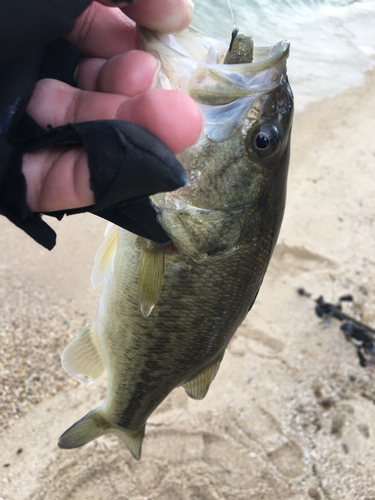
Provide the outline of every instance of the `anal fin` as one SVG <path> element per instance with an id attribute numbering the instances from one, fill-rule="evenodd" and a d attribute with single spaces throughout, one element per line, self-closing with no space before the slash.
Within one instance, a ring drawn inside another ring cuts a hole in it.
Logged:
<path id="1" fill-rule="evenodd" d="M 92 322 L 71 342 L 68 345 L 63 352 L 62 357 L 62 365 L 66 372 L 81 383 L 85 385 L 89 385 L 102 374 L 105 369 L 105 365 L 102 358 L 95 328 L 95 324 Z"/>
<path id="2" fill-rule="evenodd" d="M 164 275 L 165 245 L 160 245 L 152 241 L 142 238 L 141 243 L 140 259 L 138 279 L 138 288 L 140 305 L 143 316 L 148 317 L 156 304 L 159 297 L 163 281 Z"/>
<path id="3" fill-rule="evenodd" d="M 112 428 L 111 433 L 117 436 L 126 445 L 128 449 L 132 454 L 135 459 L 138 460 L 141 458 L 141 454 L 142 444 L 144 438 L 145 432 L 145 425 L 142 430 L 138 432 L 133 433 L 126 431 L 122 428 Z"/>
<path id="4" fill-rule="evenodd" d="M 189 382 L 183 385 L 187 395 L 193 399 L 201 400 L 205 397 L 211 384 L 217 373 L 224 355 L 224 351 L 215 363 L 208 367 L 195 378 Z"/>

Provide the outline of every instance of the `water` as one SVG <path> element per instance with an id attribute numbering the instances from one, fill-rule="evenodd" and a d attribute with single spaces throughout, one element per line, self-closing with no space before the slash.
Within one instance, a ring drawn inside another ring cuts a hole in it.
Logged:
<path id="1" fill-rule="evenodd" d="M 333 96 L 352 86 L 362 85 L 364 78 L 364 72 L 371 68 L 375 61 L 375 0 L 231 0 L 235 20 L 241 33 L 252 35 L 257 46 L 269 45 L 286 38 L 291 42 L 291 53 L 288 65 L 288 71 L 296 99 L 296 108 L 301 111 L 308 103 Z M 211 35 L 229 40 L 234 26 L 227 0 L 195 0 L 195 12 L 192 25 Z"/>

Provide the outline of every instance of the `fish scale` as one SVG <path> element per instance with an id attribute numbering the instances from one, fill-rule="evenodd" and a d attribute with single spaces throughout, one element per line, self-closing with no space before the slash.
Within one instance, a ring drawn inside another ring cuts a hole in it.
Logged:
<path id="1" fill-rule="evenodd" d="M 207 60 L 219 60 L 213 52 L 223 44 L 191 30 L 169 39 L 174 48 L 168 47 L 151 32 L 140 29 L 141 46 L 161 59 L 161 82 L 170 77 L 176 79 L 175 68 L 180 68 L 181 87 L 189 91 L 191 81 L 197 82 L 196 73 L 208 68 L 207 92 L 203 80 L 199 83 L 204 99 L 209 95 L 210 105 L 202 104 L 202 109 L 219 120 L 223 129 L 217 134 L 212 123 L 206 122 L 205 133 L 197 144 L 178 156 L 190 177 L 187 186 L 173 193 L 162 193 L 151 198 L 159 222 L 173 242 L 167 248 L 113 226 L 107 230 L 105 239 L 97 254 L 92 280 L 94 285 L 105 282 L 95 322 L 90 325 L 64 350 L 62 363 L 65 369 L 81 383 L 90 384 L 106 369 L 108 373 L 107 396 L 102 405 L 78 421 L 61 436 L 59 446 L 63 448 L 79 447 L 104 434 L 113 433 L 123 440 L 136 459 L 140 458 L 147 419 L 174 388 L 182 385 L 190 397 L 202 400 L 216 374 L 228 343 L 252 306 L 258 293 L 278 236 L 284 211 L 293 109 L 293 98 L 285 73 L 289 46 L 284 42 L 270 48 L 254 49 L 254 63 L 229 65 L 206 63 L 186 55 L 191 43 L 195 53 L 208 52 Z M 212 105 L 213 89 L 222 88 L 212 82 L 215 75 L 222 82 L 221 70 L 232 87 L 231 95 L 236 95 L 236 85 L 241 81 L 238 103 L 241 111 L 222 105 L 223 97 L 218 95 L 218 106 Z M 244 97 L 244 80 L 256 97 Z M 178 51 L 180 41 L 185 49 Z"/>

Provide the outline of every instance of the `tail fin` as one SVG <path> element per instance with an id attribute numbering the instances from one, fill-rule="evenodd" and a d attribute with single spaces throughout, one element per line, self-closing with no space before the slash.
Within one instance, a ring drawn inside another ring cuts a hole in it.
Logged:
<path id="1" fill-rule="evenodd" d="M 145 426 L 140 432 L 130 432 L 119 426 L 113 427 L 105 420 L 102 410 L 99 408 L 90 412 L 85 416 L 74 424 L 61 435 L 58 442 L 58 447 L 65 449 L 70 449 L 80 447 L 97 438 L 105 434 L 114 434 L 122 440 L 135 458 L 139 460 L 141 456 L 141 452 L 142 444 L 145 432 Z"/>

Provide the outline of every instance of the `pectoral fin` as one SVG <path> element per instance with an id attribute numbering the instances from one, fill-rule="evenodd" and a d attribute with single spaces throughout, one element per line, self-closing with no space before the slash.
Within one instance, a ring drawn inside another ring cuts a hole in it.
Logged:
<path id="1" fill-rule="evenodd" d="M 62 363 L 63 367 L 67 373 L 84 385 L 89 385 L 103 373 L 105 366 L 101 354 L 94 323 L 90 323 L 64 350 L 62 356 Z"/>
<path id="2" fill-rule="evenodd" d="M 157 244 L 152 241 L 141 238 L 141 244 L 140 259 L 138 279 L 138 288 L 140 305 L 143 316 L 148 317 L 156 304 L 159 297 L 163 282 L 164 272 L 165 246 Z"/>
<path id="3" fill-rule="evenodd" d="M 94 290 L 105 280 L 112 270 L 118 244 L 119 231 L 119 227 L 111 223 L 108 223 L 105 233 L 105 237 L 96 254 L 94 267 L 92 273 L 91 280 Z"/>
<path id="4" fill-rule="evenodd" d="M 189 382 L 183 385 L 187 395 L 193 399 L 201 400 L 205 397 L 212 382 L 217 373 L 224 355 L 224 352 L 220 357 L 215 363 L 205 370 L 195 378 Z"/>

